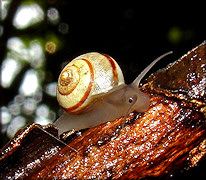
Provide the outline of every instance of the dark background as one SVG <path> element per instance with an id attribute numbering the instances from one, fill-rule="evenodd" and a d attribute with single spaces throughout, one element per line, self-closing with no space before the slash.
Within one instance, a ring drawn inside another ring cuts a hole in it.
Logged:
<path id="1" fill-rule="evenodd" d="M 7 43 L 10 38 L 15 37 L 19 37 L 26 44 L 35 39 L 41 39 L 43 50 L 44 48 L 45 61 L 41 68 L 35 69 L 44 73 L 44 78 L 42 78 L 39 84 L 41 88 L 42 98 L 37 103 L 37 107 L 44 103 L 58 118 L 59 107 L 55 97 L 48 95 L 45 89 L 46 85 L 56 81 L 61 70 L 65 63 L 79 55 L 91 51 L 95 51 L 108 54 L 114 58 L 119 64 L 123 71 L 126 83 L 131 83 L 140 72 L 153 60 L 164 53 L 172 50 L 174 53 L 165 58 L 152 69 L 149 74 L 161 68 L 174 61 L 205 40 L 206 29 L 205 22 L 205 13 L 204 4 L 195 4 L 195 2 L 185 4 L 177 3 L 172 1 L 165 4 L 152 3 L 148 1 L 140 2 L 126 2 L 98 1 L 95 3 L 77 1 L 55 0 L 34 1 L 13 0 L 9 4 L 6 18 L 2 19 L 1 26 L 5 30 L 0 35 L 0 63 L 4 61 L 8 52 Z M 23 4 L 36 3 L 41 7 L 45 14 L 45 16 L 43 20 L 35 24 L 23 29 L 16 28 L 12 23 L 18 8 Z M 11 85 L 7 88 L 1 87 L 1 107 L 8 109 L 9 105 L 13 103 L 15 96 L 19 94 L 19 88 L 27 70 L 33 68 L 30 63 L 25 63 L 23 68 L 14 79 Z M 1 124 L 1 131 L 0 148 L 9 140 L 7 129 L 10 123 L 5 124 Z M 59 14 L 59 19 L 55 22 L 48 21 L 47 13 L 50 8 L 55 8 Z M 44 47 L 50 37 L 55 40 L 57 48 L 55 52 L 49 53 Z M 18 116 L 23 116 L 26 120 L 25 125 L 34 121 L 36 115 L 35 111 L 29 115 L 20 110 Z M 203 173 L 202 168 L 206 165 L 202 165 L 189 172 L 188 177 L 193 173 L 200 177 Z M 17 116 L 8 111 L 11 115 L 11 120 Z M 63 26 L 63 31 L 59 29 Z M 32 96 L 24 98 L 34 98 Z"/>

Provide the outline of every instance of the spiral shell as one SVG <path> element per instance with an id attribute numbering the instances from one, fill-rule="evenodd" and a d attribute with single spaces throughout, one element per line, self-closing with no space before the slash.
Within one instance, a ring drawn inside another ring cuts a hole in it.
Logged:
<path id="1" fill-rule="evenodd" d="M 74 114 L 80 114 L 94 101 L 97 96 L 95 95 L 103 95 L 115 87 L 119 86 L 124 84 L 124 79 L 123 74 L 119 66 L 115 60 L 107 55 L 94 52 L 90 53 L 86 53 L 76 58 L 66 65 L 59 76 L 57 88 L 57 99 L 61 107 L 69 113 Z"/>

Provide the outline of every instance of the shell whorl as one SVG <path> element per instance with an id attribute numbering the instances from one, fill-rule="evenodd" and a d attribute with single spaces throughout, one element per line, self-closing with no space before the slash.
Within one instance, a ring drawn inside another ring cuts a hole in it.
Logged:
<path id="1" fill-rule="evenodd" d="M 109 91 L 113 88 L 124 84 L 124 78 L 121 70 L 119 66 L 115 60 L 107 55 L 94 52 L 88 53 L 79 56 L 66 65 L 60 74 L 58 81 L 57 90 L 57 99 L 61 107 L 69 113 L 77 114 L 82 112 L 91 104 L 94 99 L 95 95 L 103 95 Z"/>

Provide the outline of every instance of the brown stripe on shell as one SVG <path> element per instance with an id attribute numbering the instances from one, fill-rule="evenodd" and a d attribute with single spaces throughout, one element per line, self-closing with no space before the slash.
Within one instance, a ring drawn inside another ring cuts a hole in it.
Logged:
<path id="1" fill-rule="evenodd" d="M 90 77 L 90 82 L 88 87 L 87 90 L 84 95 L 79 102 L 75 105 L 69 108 L 64 108 L 66 111 L 71 113 L 73 112 L 78 108 L 85 102 L 89 95 L 91 91 L 94 81 L 94 73 L 92 65 L 88 60 L 83 58 L 84 59 L 80 59 L 86 62 L 89 67 L 91 76 Z"/>
<path id="2" fill-rule="evenodd" d="M 101 55 L 105 56 L 109 61 L 111 65 L 113 74 L 114 85 L 117 85 L 118 83 L 118 75 L 116 65 L 113 59 L 109 56 L 105 54 L 100 53 L 102 54 Z"/>

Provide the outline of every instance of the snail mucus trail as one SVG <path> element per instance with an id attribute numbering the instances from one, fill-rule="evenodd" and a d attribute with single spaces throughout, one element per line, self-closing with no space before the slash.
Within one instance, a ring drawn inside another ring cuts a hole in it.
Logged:
<path id="1" fill-rule="evenodd" d="M 145 75 L 153 66 L 157 62 L 162 58 L 173 52 L 171 51 L 162 55 L 155 60 L 140 73 L 140 74 L 131 84 L 127 85 L 124 82 L 124 78 L 120 67 L 114 59 L 107 55 L 94 52 L 81 55 L 76 58 L 66 65 L 59 77 L 57 88 L 57 99 L 60 105 L 64 109 L 64 113 L 53 123 L 59 128 L 59 135 L 64 132 L 73 129 L 82 130 L 80 129 L 90 128 L 109 121 L 122 117 L 126 118 L 129 113 L 135 111 L 140 112 L 144 112 L 149 108 L 150 100 L 149 96 L 139 90 L 139 84 L 141 80 Z"/>

